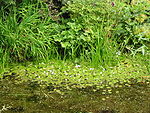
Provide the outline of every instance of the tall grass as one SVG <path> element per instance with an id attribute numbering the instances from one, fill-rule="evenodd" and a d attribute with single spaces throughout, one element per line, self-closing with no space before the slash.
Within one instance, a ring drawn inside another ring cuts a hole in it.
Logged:
<path id="1" fill-rule="evenodd" d="M 48 32 L 51 27 L 51 19 L 48 15 L 40 13 L 40 11 L 44 11 L 46 12 L 44 13 L 49 12 L 39 3 L 35 4 L 26 4 L 18 8 L 13 6 L 13 10 L 7 14 L 5 11 L 5 9 L 1 8 L 1 12 L 2 16 L 0 18 L 0 55 L 2 67 L 4 67 L 7 63 L 16 62 L 23 62 L 27 60 L 42 60 L 46 61 L 47 60 L 54 55 L 57 54 L 56 49 L 57 49 L 51 39 Z"/>
<path id="2" fill-rule="evenodd" d="M 117 46 L 116 48 L 111 41 L 111 40 L 108 39 L 108 37 L 106 37 L 106 35 L 102 29 L 98 29 L 97 34 L 98 32 L 97 37 L 97 39 L 93 47 L 92 46 L 91 55 L 92 55 L 91 60 L 92 65 L 97 66 L 106 66 L 104 67 L 110 66 L 118 62 L 117 60 L 117 56 L 116 54 L 117 50 Z"/>

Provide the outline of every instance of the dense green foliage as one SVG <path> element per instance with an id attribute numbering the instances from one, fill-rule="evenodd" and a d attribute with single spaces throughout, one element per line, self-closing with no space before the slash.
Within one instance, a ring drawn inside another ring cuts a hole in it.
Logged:
<path id="1" fill-rule="evenodd" d="M 0 91 L 0 112 L 6 111 L 15 112 L 38 112 L 38 108 L 42 112 L 55 112 L 60 110 L 62 112 L 99 112 L 116 112 L 121 113 L 133 111 L 145 112 L 149 111 L 149 105 L 147 104 L 149 101 L 150 69 L 150 0 L 64 0 L 0 0 Z M 108 105 L 115 106 L 115 110 L 108 110 Z M 67 96 L 67 94 L 73 94 L 76 90 L 78 95 Z M 80 103 L 75 110 L 75 104 Z M 107 103 L 103 103 L 106 99 Z M 123 103 L 125 99 L 127 103 Z M 84 98 L 87 101 L 84 103 Z M 77 108 L 82 108 L 83 105 L 83 110 Z M 89 92 L 90 94 L 86 96 Z M 118 101 L 113 100 L 118 99 Z M 104 107 L 104 109 L 99 110 Z M 129 108 L 125 106 L 130 106 Z"/>
<path id="2" fill-rule="evenodd" d="M 84 60 L 88 61 L 95 65 L 101 65 L 105 66 L 115 63 L 121 52 L 129 52 L 134 55 L 138 52 L 142 52 L 143 56 L 149 48 L 150 40 L 150 24 L 149 26 L 150 18 L 150 12 L 149 1 L 143 0 L 140 2 L 135 2 L 135 0 L 130 3 L 128 2 L 114 1 L 114 2 L 102 0 L 78 0 L 70 1 L 58 0 L 57 2 L 52 0 L 44 0 L 46 1 L 36 0 L 31 1 L 29 0 L 16 0 L 18 1 L 8 0 L 6 1 L 2 0 L 0 3 L 1 4 L 0 15 L 0 61 L 3 67 L 8 63 L 16 61 L 23 62 L 29 60 L 33 61 L 53 59 L 54 58 L 61 59 Z"/>
<path id="3" fill-rule="evenodd" d="M 116 25 L 114 32 L 115 32 L 114 34 L 117 39 L 118 43 L 119 42 L 123 49 L 127 49 L 129 51 L 133 53 L 131 54 L 135 54 L 140 51 L 144 54 L 146 53 L 144 52 L 148 49 L 148 45 L 150 44 L 150 8 L 150 2 L 146 0 L 141 0 L 141 2 L 139 1 L 134 3 L 134 1 L 131 5 L 127 5 L 124 3 L 120 3 L 116 4 L 116 7 L 118 7 L 118 10 L 116 16 L 117 17 L 115 27 Z"/>

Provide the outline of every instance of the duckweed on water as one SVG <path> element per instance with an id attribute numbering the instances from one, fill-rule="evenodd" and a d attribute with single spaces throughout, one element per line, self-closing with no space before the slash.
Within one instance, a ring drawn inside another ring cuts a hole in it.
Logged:
<path id="1" fill-rule="evenodd" d="M 81 89 L 92 87 L 93 91 L 96 91 L 102 88 L 105 88 L 109 90 L 103 92 L 111 93 L 111 88 L 114 87 L 123 87 L 122 85 L 118 85 L 118 83 L 130 87 L 131 82 L 144 82 L 144 81 L 149 79 L 149 73 L 146 69 L 146 66 L 138 63 L 136 61 L 132 61 L 129 59 L 125 61 L 116 66 L 112 67 L 110 67 L 106 69 L 102 67 L 96 68 L 94 68 L 85 64 L 84 65 L 80 64 L 76 64 L 69 62 L 52 61 L 48 63 L 40 63 L 35 65 L 33 64 L 29 64 L 26 66 L 14 66 L 3 73 L 1 74 L 1 78 L 17 79 L 18 83 L 30 81 L 35 81 L 42 86 L 49 86 L 49 84 L 54 87 L 53 90 L 59 92 L 60 89 L 61 90 L 70 90 L 74 88 L 83 88 Z M 146 80 L 145 76 L 147 76 Z"/>

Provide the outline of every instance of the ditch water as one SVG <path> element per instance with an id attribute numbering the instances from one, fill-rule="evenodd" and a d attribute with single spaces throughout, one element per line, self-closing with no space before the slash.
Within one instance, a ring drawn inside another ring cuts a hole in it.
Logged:
<path id="1" fill-rule="evenodd" d="M 50 86 L 43 88 L 40 85 L 35 82 L 18 83 L 20 82 L 15 80 L 2 79 L 0 82 L 0 113 L 150 113 L 150 86 L 149 84 L 141 83 L 133 84 L 129 87 L 115 88 L 112 89 L 112 93 L 102 93 L 105 89 L 93 92 L 90 88 L 82 89 L 73 89 L 69 91 L 64 91 L 64 93 L 55 92 L 51 92 L 54 90 L 53 86 Z"/>

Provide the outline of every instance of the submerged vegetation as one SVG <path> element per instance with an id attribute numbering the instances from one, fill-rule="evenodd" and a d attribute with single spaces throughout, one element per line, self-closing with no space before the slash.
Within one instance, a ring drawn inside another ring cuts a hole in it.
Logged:
<path id="1" fill-rule="evenodd" d="M 19 107 L 15 108 L 3 105 L 6 104 L 5 99 L 8 95 L 7 94 L 14 95 L 10 91 L 5 91 L 5 87 L 10 87 L 12 85 L 16 91 L 21 91 L 16 89 L 17 85 L 23 88 L 21 95 L 15 93 L 14 96 L 18 98 L 18 96 L 36 101 L 47 100 L 49 96 L 53 99 L 49 101 L 55 100 L 56 103 L 62 100 L 57 94 L 61 95 L 67 101 L 60 102 L 52 107 L 51 108 L 52 112 L 56 110 L 55 106 L 60 107 L 64 103 L 70 102 L 69 104 L 73 101 L 78 103 L 77 99 L 87 103 L 89 99 L 93 103 L 91 98 L 100 99 L 103 101 L 108 99 L 109 103 L 115 99 L 114 92 L 116 88 L 121 90 L 125 89 L 129 91 L 128 96 L 133 92 L 132 86 L 142 87 L 146 85 L 147 91 L 143 92 L 137 88 L 138 95 L 148 95 L 150 91 L 149 87 L 150 81 L 150 1 L 148 0 L 66 0 L 1 0 L 0 3 L 0 84 L 2 91 L 0 94 L 0 101 L 5 103 L 0 103 L 0 113 L 6 110 L 15 111 L 22 110 L 19 112 L 24 112 L 27 107 L 25 104 L 27 102 L 23 100 L 19 101 L 24 103 L 24 107 Z M 75 104 L 78 106 L 71 106 L 75 108 L 73 109 L 62 106 L 68 110 L 63 109 L 62 112 L 90 113 L 126 113 L 124 111 L 131 113 L 128 109 L 122 109 L 114 107 L 115 111 L 113 110 L 107 111 L 107 109 L 101 111 L 100 109 L 104 107 L 104 105 L 90 108 Z M 27 94 L 28 84 L 30 90 L 32 90 L 28 96 L 23 96 L 23 92 Z M 41 88 L 40 91 L 43 94 L 35 94 L 40 90 L 34 90 L 34 88 Z M 71 95 L 70 99 L 74 97 L 72 101 L 65 97 L 66 94 Z M 148 105 L 146 105 L 144 113 L 150 112 L 149 111 Z M 84 95 L 86 92 L 90 93 L 89 98 L 85 98 Z M 80 97 L 74 96 L 73 97 L 72 92 L 76 93 L 80 95 Z M 42 104 L 48 106 L 48 103 L 52 105 L 52 103 L 47 102 Z M 118 94 L 117 98 L 120 98 L 121 93 Z M 136 106 L 133 112 L 135 112 L 138 107 Z M 92 97 L 92 93 L 97 96 Z M 126 94 L 122 97 L 126 99 Z M 105 94 L 106 98 L 102 98 Z M 9 101 L 14 97 L 12 96 Z M 85 101 L 80 98 L 86 99 Z M 57 111 L 60 112 L 61 108 Z M 148 96 L 144 98 L 149 98 Z"/>

